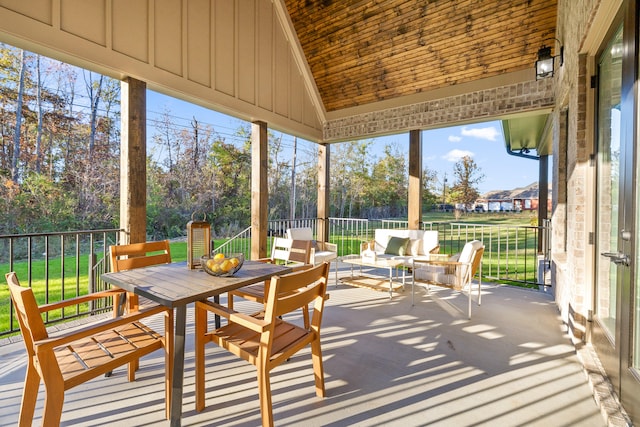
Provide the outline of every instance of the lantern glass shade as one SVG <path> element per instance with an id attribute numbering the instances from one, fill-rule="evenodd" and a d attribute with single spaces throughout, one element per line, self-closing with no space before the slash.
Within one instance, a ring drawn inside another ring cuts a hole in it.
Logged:
<path id="1" fill-rule="evenodd" d="M 536 68 L 536 80 L 554 76 L 554 58 L 551 54 L 551 48 L 544 46 L 538 50 L 538 59 L 535 64 Z"/>
<path id="2" fill-rule="evenodd" d="M 192 221 L 187 222 L 187 265 L 189 269 L 192 269 L 200 267 L 201 257 L 205 255 L 210 255 L 210 233 L 211 227 L 209 223 L 204 220 L 202 221 L 194 221 L 192 215 Z"/>

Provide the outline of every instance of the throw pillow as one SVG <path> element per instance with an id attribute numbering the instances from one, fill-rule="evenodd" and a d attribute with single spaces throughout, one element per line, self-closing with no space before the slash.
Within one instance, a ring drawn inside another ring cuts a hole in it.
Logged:
<path id="1" fill-rule="evenodd" d="M 409 238 L 390 237 L 386 247 L 385 254 L 404 256 L 406 253 L 406 249 L 409 242 Z"/>

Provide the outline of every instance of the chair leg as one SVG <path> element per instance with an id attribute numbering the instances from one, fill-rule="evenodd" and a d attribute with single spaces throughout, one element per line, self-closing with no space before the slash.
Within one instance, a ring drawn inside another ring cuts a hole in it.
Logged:
<path id="1" fill-rule="evenodd" d="M 310 323 L 308 306 L 304 306 L 302 309 L 303 322 L 305 330 L 309 330 L 310 326 Z"/>
<path id="2" fill-rule="evenodd" d="M 135 374 L 139 366 L 139 360 L 133 360 L 135 361 L 131 361 L 128 365 L 127 373 L 128 381 L 130 382 L 134 382 L 135 380 Z"/>
<path id="3" fill-rule="evenodd" d="M 204 356 L 205 334 L 207 333 L 207 329 L 208 314 L 206 310 L 199 308 L 196 304 L 195 315 L 195 385 L 196 411 L 202 411 L 205 407 L 205 365 Z M 229 300 L 233 299 L 231 295 L 229 295 Z"/>
<path id="4" fill-rule="evenodd" d="M 312 360 L 314 375 L 316 394 L 319 398 L 324 398 L 325 396 L 324 374 L 321 348 L 320 341 L 317 336 L 316 339 L 311 342 Z"/>
<path id="5" fill-rule="evenodd" d="M 45 398 L 42 422 L 42 426 L 59 426 L 61 418 L 64 400 L 64 384 L 59 369 L 57 373 L 49 374 L 45 374 L 43 379 L 45 386 Z M 48 360 L 51 364 L 49 367 L 55 366 L 53 360 Z M 47 363 L 46 361 L 41 359 L 41 363 Z"/>
<path id="6" fill-rule="evenodd" d="M 40 380 L 39 374 L 31 362 L 28 363 L 26 375 L 24 383 L 22 399 L 19 420 L 19 427 L 30 427 L 32 424 Z"/>
<path id="7" fill-rule="evenodd" d="M 127 313 L 133 313 L 139 311 L 139 296 L 132 293 L 127 293 Z M 128 381 L 132 382 L 135 381 L 135 373 L 139 368 L 139 358 L 130 362 L 128 366 Z"/>
<path id="8" fill-rule="evenodd" d="M 259 395 L 262 423 L 262 427 L 273 427 L 274 423 L 273 422 L 272 403 L 270 383 L 269 373 L 262 363 L 258 363 L 257 367 L 257 371 Z"/>

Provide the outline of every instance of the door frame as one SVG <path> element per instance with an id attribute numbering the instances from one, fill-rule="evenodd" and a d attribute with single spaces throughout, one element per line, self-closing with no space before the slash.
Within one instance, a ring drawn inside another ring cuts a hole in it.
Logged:
<path id="1" fill-rule="evenodd" d="M 632 213 L 624 218 L 624 229 L 631 231 L 632 239 L 623 242 L 621 250 L 630 254 L 631 260 L 637 260 L 640 248 L 636 245 L 640 237 L 636 226 L 640 221 L 640 206 L 638 202 L 640 175 L 638 158 L 640 154 L 638 146 L 638 77 L 640 65 L 638 37 L 640 33 L 639 29 L 640 19 L 638 15 L 640 0 L 625 1 L 625 17 L 623 35 L 623 50 L 621 96 L 621 140 L 626 141 L 621 146 L 625 170 L 625 181 L 629 188 L 623 188 L 624 192 L 632 196 L 624 199 L 624 211 Z M 633 421 L 640 424 L 640 372 L 633 370 L 633 356 L 635 291 L 639 288 L 635 282 L 640 277 L 637 262 L 631 262 L 631 267 L 626 269 L 619 281 L 619 326 L 616 337 L 619 343 L 620 359 L 620 397 L 622 403 Z"/>
<path id="2" fill-rule="evenodd" d="M 616 312 L 615 329 L 612 336 L 600 323 L 597 315 L 593 317 L 591 335 L 591 341 L 616 393 L 625 409 L 634 422 L 640 423 L 640 374 L 632 369 L 633 335 L 634 286 L 639 267 L 636 262 L 640 248 L 635 245 L 639 239 L 636 218 L 640 216 L 640 206 L 638 202 L 640 175 L 638 158 L 640 153 L 636 151 L 638 136 L 638 82 L 636 81 L 640 67 L 638 48 L 639 27 L 640 21 L 638 15 L 640 0 L 624 0 L 623 4 L 608 30 L 595 57 L 594 72 L 598 75 L 598 64 L 603 51 L 619 27 L 623 25 L 623 46 L 621 92 L 620 145 L 620 160 L 618 252 L 628 255 L 631 260 L 630 267 L 618 266 L 617 271 Z M 593 126 L 595 155 L 599 156 L 598 139 L 598 115 L 599 100 L 597 96 L 594 102 Z M 597 297 L 597 273 L 594 262 L 592 313 L 596 313 Z M 597 218 L 598 203 L 594 200 L 594 218 Z M 599 256 L 597 245 L 594 245 L 594 259 Z M 596 181 L 599 173 L 596 169 Z M 623 236 L 623 232 L 629 233 Z"/>

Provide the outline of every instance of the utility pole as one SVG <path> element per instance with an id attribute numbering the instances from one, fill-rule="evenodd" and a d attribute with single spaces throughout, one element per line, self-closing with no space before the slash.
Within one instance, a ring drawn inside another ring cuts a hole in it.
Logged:
<path id="1" fill-rule="evenodd" d="M 446 190 L 447 178 L 447 174 L 445 171 L 444 175 L 443 186 L 443 196 L 442 203 L 445 204 L 446 202 Z"/>
<path id="2" fill-rule="evenodd" d="M 296 201 L 296 185 L 295 181 L 296 171 L 296 163 L 297 141 L 297 137 L 294 136 L 293 151 L 292 159 L 291 182 L 291 190 L 290 213 L 290 219 L 295 219 Z"/>

